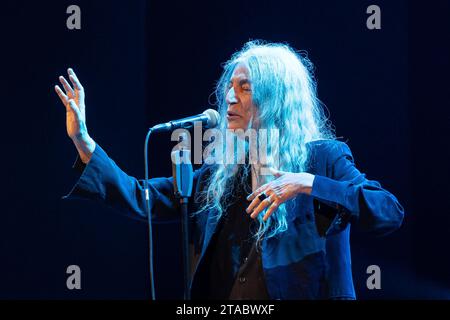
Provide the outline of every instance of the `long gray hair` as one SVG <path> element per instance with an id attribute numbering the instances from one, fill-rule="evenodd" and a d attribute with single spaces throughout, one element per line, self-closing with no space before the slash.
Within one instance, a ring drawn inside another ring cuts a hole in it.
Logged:
<path id="1" fill-rule="evenodd" d="M 269 130 L 278 128 L 279 136 L 269 135 L 267 142 L 267 149 L 269 162 L 276 169 L 289 172 L 301 172 L 306 170 L 308 155 L 307 143 L 314 140 L 327 139 L 334 139 L 334 134 L 329 122 L 324 114 L 322 106 L 316 94 L 316 83 L 313 76 L 313 65 L 306 56 L 295 52 L 289 45 L 277 43 L 266 43 L 259 41 L 250 41 L 239 51 L 234 54 L 224 65 L 224 70 L 217 84 L 215 92 L 218 110 L 222 119 L 226 119 L 228 105 L 226 101 L 227 88 L 234 70 L 237 64 L 244 64 L 248 69 L 252 88 L 253 102 L 257 107 L 259 128 L 263 128 Z M 224 214 L 237 189 L 232 187 L 245 181 L 250 173 L 247 165 L 243 175 L 238 173 L 238 164 L 219 164 L 214 167 L 207 184 L 207 188 L 200 197 L 202 205 L 200 212 L 207 210 L 215 210 L 217 220 Z M 287 230 L 287 215 L 286 204 L 282 204 L 271 216 L 266 222 L 262 221 L 263 214 L 258 215 L 259 228 L 254 235 L 257 241 L 267 239 Z M 222 121 L 219 128 L 225 133 L 227 126 L 226 121 Z M 262 183 L 270 181 L 274 177 L 264 176 Z M 279 158 L 278 164 L 272 159 Z"/>

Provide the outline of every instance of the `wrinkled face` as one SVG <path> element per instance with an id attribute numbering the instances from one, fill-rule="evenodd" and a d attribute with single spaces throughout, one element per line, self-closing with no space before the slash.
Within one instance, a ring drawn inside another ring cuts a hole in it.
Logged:
<path id="1" fill-rule="evenodd" d="M 227 128 L 232 130 L 241 129 L 246 130 L 249 126 L 253 116 L 254 126 L 255 126 L 257 114 L 257 109 L 252 100 L 252 88 L 247 67 L 243 64 L 238 64 L 235 68 L 227 88 L 226 97 L 226 101 L 228 106 L 227 113 Z"/>

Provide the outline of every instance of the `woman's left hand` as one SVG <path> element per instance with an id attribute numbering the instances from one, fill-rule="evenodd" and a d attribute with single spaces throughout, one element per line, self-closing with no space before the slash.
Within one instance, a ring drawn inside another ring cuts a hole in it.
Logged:
<path id="1" fill-rule="evenodd" d="M 257 217 L 259 213 L 268 208 L 263 218 L 265 222 L 273 212 L 283 203 L 295 197 L 301 193 L 310 194 L 312 189 L 313 183 L 315 176 L 309 173 L 304 172 L 298 173 L 285 172 L 271 169 L 272 173 L 277 179 L 267 183 L 260 187 L 247 197 L 247 200 L 251 202 L 246 211 L 248 212 L 253 219 Z M 265 196 L 267 196 L 264 200 L 260 200 Z"/>

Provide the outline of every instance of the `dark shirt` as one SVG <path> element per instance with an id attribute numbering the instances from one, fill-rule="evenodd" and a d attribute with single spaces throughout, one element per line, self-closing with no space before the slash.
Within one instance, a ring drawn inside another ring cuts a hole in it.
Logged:
<path id="1" fill-rule="evenodd" d="M 249 203 L 246 199 L 246 196 L 251 193 L 251 174 L 249 174 L 246 184 L 237 183 L 233 188 L 233 194 L 228 207 L 217 228 L 216 233 L 212 240 L 212 244 L 210 254 L 210 265 L 208 269 L 210 270 L 209 292 L 212 299 L 230 299 L 234 300 L 243 299 L 269 299 L 265 285 L 261 259 L 261 250 L 256 248 L 256 244 L 253 236 L 257 230 L 258 226 L 257 220 L 252 219 L 249 214 L 245 211 Z"/>

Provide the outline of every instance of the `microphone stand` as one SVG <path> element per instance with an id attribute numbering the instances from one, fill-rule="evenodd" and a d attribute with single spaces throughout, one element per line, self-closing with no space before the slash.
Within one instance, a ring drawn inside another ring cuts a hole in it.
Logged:
<path id="1" fill-rule="evenodd" d="M 193 170 L 191 162 L 191 152 L 186 143 L 180 143 L 187 140 L 186 134 L 179 135 L 180 149 L 171 152 L 174 191 L 175 195 L 180 201 L 180 206 L 182 233 L 182 245 L 184 285 L 184 300 L 190 300 L 190 278 L 191 278 L 189 246 L 189 215 L 188 208 L 189 198 L 192 194 L 193 182 Z"/>

